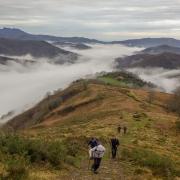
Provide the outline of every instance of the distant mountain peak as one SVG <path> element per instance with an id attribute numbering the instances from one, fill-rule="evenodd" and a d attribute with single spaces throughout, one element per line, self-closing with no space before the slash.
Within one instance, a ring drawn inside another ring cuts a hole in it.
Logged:
<path id="1" fill-rule="evenodd" d="M 20 39 L 20 38 L 25 36 L 29 34 L 25 32 L 20 29 L 15 28 L 11 28 L 3 27 L 5 28 L 0 29 L 0 37 L 5 38 Z"/>
<path id="2" fill-rule="evenodd" d="M 3 32 L 20 32 L 26 34 L 27 34 L 27 33 L 20 29 L 16 28 L 10 28 L 4 27 L 1 29 L 0 27 L 0 31 Z"/>

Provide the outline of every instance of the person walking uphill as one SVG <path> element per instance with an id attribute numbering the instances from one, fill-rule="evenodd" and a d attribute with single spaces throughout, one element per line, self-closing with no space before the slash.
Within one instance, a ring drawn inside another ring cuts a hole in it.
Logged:
<path id="1" fill-rule="evenodd" d="M 91 138 L 91 139 L 88 143 L 88 145 L 91 149 L 95 147 L 96 145 L 97 147 L 97 142 L 96 138 Z"/>
<path id="2" fill-rule="evenodd" d="M 121 132 L 121 128 L 122 130 L 121 126 L 118 126 L 117 130 L 120 135 Z"/>
<path id="3" fill-rule="evenodd" d="M 110 141 L 111 149 L 112 155 L 112 159 L 115 159 L 116 158 L 118 146 L 120 145 L 119 140 L 116 138 L 112 138 Z"/>
<path id="4" fill-rule="evenodd" d="M 125 126 L 123 127 L 124 131 L 124 134 L 128 133 L 127 132 L 127 127 Z"/>
<path id="5" fill-rule="evenodd" d="M 97 145 L 98 146 L 93 147 L 95 148 L 90 149 L 91 153 L 91 156 L 94 160 L 94 162 L 91 168 L 91 169 L 95 174 L 99 173 L 97 171 L 100 166 L 102 158 L 103 158 L 105 152 L 105 148 L 98 140 Z"/>

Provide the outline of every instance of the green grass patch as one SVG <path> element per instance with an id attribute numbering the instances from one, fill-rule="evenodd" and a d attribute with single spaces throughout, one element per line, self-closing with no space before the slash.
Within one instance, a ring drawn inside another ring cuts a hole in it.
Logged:
<path id="1" fill-rule="evenodd" d="M 154 86 L 150 83 L 146 82 L 142 80 L 137 76 L 131 73 L 123 71 L 119 71 L 121 72 L 116 72 L 108 73 L 98 77 L 97 79 L 105 83 L 106 84 L 117 86 L 130 87 L 138 88 L 140 87 L 144 87 L 146 85 L 150 87 L 152 87 Z"/>
<path id="2" fill-rule="evenodd" d="M 131 149 L 126 148 L 122 149 L 122 156 L 123 160 L 135 163 L 136 165 L 140 165 L 142 167 L 147 167 L 151 169 L 154 175 L 170 178 L 169 177 L 179 176 L 179 171 L 176 167 L 172 160 L 168 157 L 160 155 L 150 150 L 140 148 L 136 148 L 132 149 Z"/>
<path id="3" fill-rule="evenodd" d="M 29 139 L 14 135 L 1 135 L 0 140 L 0 162 L 4 164 L 7 168 L 6 169 L 7 172 L 12 171 L 12 172 L 9 173 L 14 173 L 13 171 L 15 171 L 20 174 L 23 170 L 21 166 L 19 165 L 18 167 L 18 163 L 24 165 L 23 161 L 30 166 L 34 164 L 38 166 L 43 165 L 45 165 L 51 168 L 56 169 L 62 169 L 66 163 L 67 164 L 74 166 L 78 165 L 77 164 L 76 160 L 77 161 L 80 155 L 80 151 L 81 151 L 80 147 L 82 147 L 80 141 L 79 141 L 75 139 L 66 139 L 62 141 L 56 140 L 48 141 L 41 139 Z M 18 170 L 16 167 L 12 167 L 16 162 Z M 25 168 L 24 171 L 25 173 Z"/>
<path id="4" fill-rule="evenodd" d="M 99 77 L 98 80 L 102 81 L 106 84 L 108 85 L 119 86 L 126 86 L 126 84 L 125 83 L 118 80 L 114 79 L 110 77 Z"/>

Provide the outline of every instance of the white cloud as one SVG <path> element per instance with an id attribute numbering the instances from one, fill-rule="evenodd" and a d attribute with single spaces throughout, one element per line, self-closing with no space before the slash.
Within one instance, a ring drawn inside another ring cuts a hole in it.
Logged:
<path id="1" fill-rule="evenodd" d="M 180 17 L 180 0 L 175 0 L 171 1 L 167 0 L 153 0 L 149 1 L 139 0 L 126 0 L 121 1 L 117 0 L 90 0 L 92 1 L 84 0 L 36 0 L 31 1 L 17 0 L 0 0 L 0 26 L 12 26 L 21 28 L 34 33 L 39 33 L 54 34 L 62 36 L 84 36 L 109 40 L 114 39 L 112 40 L 122 39 L 121 35 L 114 36 L 106 32 L 118 32 L 126 34 L 126 38 L 132 37 L 132 30 L 135 34 L 141 32 L 142 32 L 143 36 L 152 36 L 148 30 L 153 28 L 160 32 L 154 36 L 156 36 L 160 33 L 164 34 L 168 32 L 167 36 L 172 36 L 178 38 L 180 35 L 171 29 L 179 29 L 180 27 L 179 21 Z M 129 34 L 125 32 L 130 32 Z"/>
<path id="2" fill-rule="evenodd" d="M 0 116 L 12 110 L 16 110 L 16 112 L 21 112 L 25 108 L 29 108 L 40 100 L 48 91 L 52 91 L 56 90 L 60 88 L 64 88 L 70 84 L 73 81 L 86 76 L 87 75 L 93 75 L 97 72 L 107 71 L 108 72 L 112 71 L 114 59 L 118 57 L 131 54 L 135 51 L 139 50 L 139 48 L 130 48 L 118 45 L 93 45 L 92 49 L 77 51 L 71 49 L 67 49 L 78 53 L 82 55 L 80 62 L 75 64 L 61 65 L 54 65 L 42 60 L 37 59 L 38 64 L 32 66 L 24 67 L 19 64 L 15 63 L 11 63 L 5 67 L 0 65 L 0 102 Z M 30 55 L 23 58 L 26 59 L 31 59 Z"/>

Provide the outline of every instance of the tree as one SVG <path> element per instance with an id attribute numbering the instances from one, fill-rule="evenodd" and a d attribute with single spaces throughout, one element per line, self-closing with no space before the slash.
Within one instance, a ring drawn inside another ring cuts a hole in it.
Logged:
<path id="1" fill-rule="evenodd" d="M 155 92 L 152 90 L 151 89 L 148 93 L 148 100 L 147 98 L 148 103 L 152 104 L 155 99 Z"/>
<path id="2" fill-rule="evenodd" d="M 176 112 L 179 116 L 180 118 L 180 87 L 178 88 L 174 91 L 174 93 L 173 97 L 169 100 L 167 106 L 170 111 Z"/>

